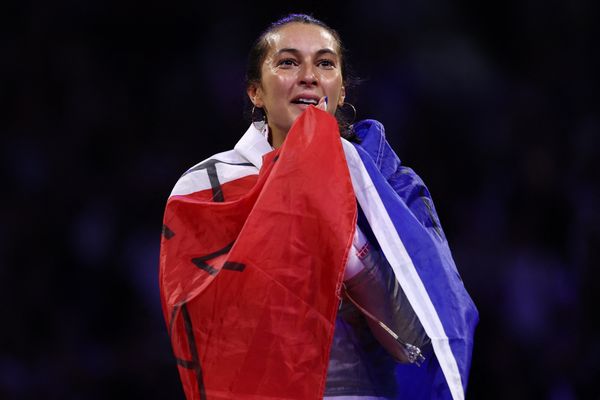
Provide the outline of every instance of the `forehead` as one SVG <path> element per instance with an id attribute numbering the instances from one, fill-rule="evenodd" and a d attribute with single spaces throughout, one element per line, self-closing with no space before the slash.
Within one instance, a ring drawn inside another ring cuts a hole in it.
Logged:
<path id="1" fill-rule="evenodd" d="M 324 49 L 330 49 L 339 54 L 338 43 L 334 36 L 326 29 L 314 24 L 296 23 L 290 23 L 269 34 L 265 38 L 269 46 L 269 53 L 273 53 L 285 48 L 292 48 L 300 51 L 312 53 Z"/>

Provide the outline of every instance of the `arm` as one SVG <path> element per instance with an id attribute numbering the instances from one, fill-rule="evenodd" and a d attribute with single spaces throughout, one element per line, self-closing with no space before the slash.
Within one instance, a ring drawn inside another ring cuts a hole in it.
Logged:
<path id="1" fill-rule="evenodd" d="M 372 248 L 358 227 L 345 274 L 345 284 L 346 294 L 365 315 L 369 326 L 373 334 L 380 344 L 398 361 L 406 363 L 410 362 L 404 346 L 395 339 L 390 332 L 380 325 L 379 321 L 383 322 L 398 338 L 402 342 L 421 348 L 428 343 L 429 339 L 402 290 L 385 258 L 379 250 Z"/>
<path id="2" fill-rule="evenodd" d="M 375 121 L 363 121 L 354 126 L 361 141 L 360 145 L 355 145 L 365 166 L 369 165 L 371 177 L 361 182 L 364 186 L 359 187 L 363 200 L 370 198 L 366 188 L 371 179 L 386 197 L 387 205 L 399 211 L 394 214 L 402 220 L 402 230 L 411 244 L 413 253 L 410 258 L 418 260 L 419 265 L 429 265 L 433 262 L 435 268 L 442 267 L 439 273 L 445 272 L 444 267 L 455 269 L 449 254 L 447 243 L 428 190 L 419 176 L 411 169 L 402 165 L 398 157 L 386 141 L 383 126 Z M 392 269 L 380 248 L 375 237 L 370 230 L 365 230 L 373 244 L 371 254 L 364 259 L 365 269 L 346 281 L 349 295 L 366 311 L 373 314 L 398 334 L 400 340 L 420 347 L 430 341 L 420 322 L 396 278 Z M 398 359 L 403 360 L 399 347 L 385 330 L 378 327 L 376 321 L 369 321 L 373 333 L 386 350 Z M 379 234 L 386 234 L 379 225 Z M 365 201 L 364 206 L 368 206 L 372 203 Z M 397 197 L 392 196 L 389 189 L 395 193 Z M 411 215 L 405 215 L 407 210 Z M 365 219 L 363 223 L 370 224 Z M 378 173 L 374 172 L 373 165 Z"/>

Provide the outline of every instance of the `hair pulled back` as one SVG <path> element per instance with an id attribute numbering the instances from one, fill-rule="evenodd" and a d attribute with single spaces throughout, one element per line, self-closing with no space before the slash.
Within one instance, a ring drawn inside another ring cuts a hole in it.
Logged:
<path id="1" fill-rule="evenodd" d="M 250 50 L 248 57 L 245 79 L 245 85 L 247 89 L 254 85 L 260 86 L 262 81 L 262 67 L 269 50 L 268 36 L 288 24 L 295 23 L 300 23 L 316 25 L 324 29 L 330 33 L 337 43 L 340 60 L 340 65 L 342 77 L 342 83 L 347 91 L 357 83 L 357 79 L 352 76 L 350 67 L 347 62 L 347 55 L 339 34 L 336 30 L 332 28 L 322 21 L 310 15 L 293 13 L 286 16 L 270 24 L 268 28 L 263 31 L 255 41 Z M 337 109 L 335 114 L 340 130 L 340 134 L 345 138 L 352 141 L 358 141 L 358 139 L 352 130 L 351 122 Z"/>

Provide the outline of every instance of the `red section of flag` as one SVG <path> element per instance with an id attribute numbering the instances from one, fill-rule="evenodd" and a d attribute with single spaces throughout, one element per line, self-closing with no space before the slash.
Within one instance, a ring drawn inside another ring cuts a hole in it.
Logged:
<path id="1" fill-rule="evenodd" d="M 341 280 L 356 221 L 356 203 L 335 120 L 328 114 L 311 107 L 296 121 L 280 150 L 266 155 L 256 184 L 244 195 L 236 200 L 219 203 L 208 202 L 201 195 L 175 196 L 169 199 L 165 215 L 165 224 L 173 234 L 161 242 L 160 279 L 163 308 L 187 399 L 322 399 Z"/>

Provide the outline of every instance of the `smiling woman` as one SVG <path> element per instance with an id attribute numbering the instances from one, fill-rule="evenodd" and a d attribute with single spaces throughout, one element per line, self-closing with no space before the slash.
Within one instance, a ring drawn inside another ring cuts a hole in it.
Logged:
<path id="1" fill-rule="evenodd" d="M 294 14 L 272 24 L 256 41 L 249 56 L 246 90 L 253 107 L 253 123 L 232 150 L 217 154 L 189 169 L 174 186 L 165 211 L 160 261 L 160 280 L 163 309 L 185 392 L 188 399 L 337 399 L 464 399 L 470 364 L 472 337 L 478 314 L 460 279 L 428 190 L 416 173 L 403 165 L 387 143 L 382 125 L 370 119 L 349 126 L 339 116 L 349 83 L 342 43 L 337 32 L 311 16 Z"/>
<path id="2" fill-rule="evenodd" d="M 261 66 L 259 79 L 249 82 L 247 92 L 255 107 L 264 109 L 272 134 L 272 144 L 276 148 L 281 145 L 293 122 L 311 104 L 325 109 L 332 114 L 344 103 L 345 91 L 342 73 L 340 46 L 338 40 L 326 29 L 317 25 L 298 22 L 294 22 L 285 25 L 275 31 L 268 33 L 264 39 L 269 46 Z"/>

